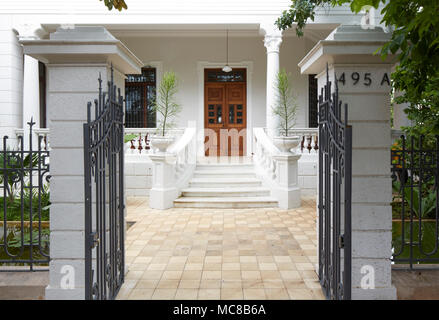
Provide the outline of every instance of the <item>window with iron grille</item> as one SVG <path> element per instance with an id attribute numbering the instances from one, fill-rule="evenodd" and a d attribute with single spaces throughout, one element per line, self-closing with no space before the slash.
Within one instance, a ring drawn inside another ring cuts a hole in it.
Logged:
<path id="1" fill-rule="evenodd" d="M 156 113 L 152 109 L 152 105 L 153 99 L 156 93 L 156 69 L 154 68 L 146 67 L 142 69 L 142 74 L 138 75 L 127 75 L 127 78 L 125 82 L 125 97 L 126 101 L 125 120 L 125 128 L 156 128 Z"/>

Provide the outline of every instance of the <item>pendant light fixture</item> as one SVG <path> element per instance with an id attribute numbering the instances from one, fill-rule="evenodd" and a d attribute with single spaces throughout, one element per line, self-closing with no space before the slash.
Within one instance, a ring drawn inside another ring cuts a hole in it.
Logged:
<path id="1" fill-rule="evenodd" d="M 229 66 L 228 61 L 228 28 L 226 31 L 226 55 L 227 59 L 226 60 L 226 64 L 222 69 L 222 71 L 227 73 L 232 71 L 232 68 Z"/>

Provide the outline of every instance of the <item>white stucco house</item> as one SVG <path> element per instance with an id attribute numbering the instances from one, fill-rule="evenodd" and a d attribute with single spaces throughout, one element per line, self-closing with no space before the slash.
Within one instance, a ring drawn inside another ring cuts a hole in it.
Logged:
<path id="1" fill-rule="evenodd" d="M 51 152 L 51 242 L 51 278 L 46 297 L 83 298 L 83 274 L 78 270 L 78 289 L 64 291 L 58 284 L 59 267 L 67 262 L 83 270 L 83 184 L 82 125 L 86 118 L 86 103 L 95 99 L 99 72 L 107 81 L 111 64 L 114 69 L 115 82 L 125 97 L 125 133 L 138 137 L 126 143 L 125 174 L 127 196 L 151 196 L 151 206 L 162 209 L 173 207 L 238 207 L 279 206 L 283 208 L 299 207 L 301 198 L 315 198 L 318 190 L 318 95 L 326 79 L 326 64 L 332 75 L 356 72 L 369 75 L 372 85 L 346 83 L 340 90 L 341 99 L 349 105 L 349 122 L 353 125 L 352 256 L 352 298 L 395 299 L 395 290 L 390 280 L 391 230 L 389 148 L 391 143 L 389 86 L 381 80 L 394 66 L 372 54 L 390 36 L 380 26 L 378 12 L 364 27 L 363 14 L 353 15 L 348 7 L 322 8 L 307 26 L 303 37 L 296 37 L 295 30 L 279 31 L 273 23 L 290 4 L 289 0 L 214 0 L 162 1 L 128 0 L 129 9 L 123 12 L 109 11 L 97 0 L 62 1 L 58 0 L 30 1 L 15 0 L 3 4 L 0 16 L 0 135 L 14 137 L 26 130 L 26 124 L 32 116 L 38 129 L 48 135 Z M 151 111 L 151 98 L 166 71 L 175 71 L 179 80 L 177 98 L 182 107 L 175 134 L 179 137 L 170 149 L 178 160 L 171 165 L 164 159 L 156 156 L 149 147 L 149 140 L 157 124 L 157 115 Z M 302 140 L 294 155 L 279 156 L 270 138 L 270 130 L 276 129 L 277 121 L 272 109 L 275 98 L 274 78 L 281 67 L 291 74 L 291 83 L 299 105 L 294 132 Z M 216 144 L 223 160 L 213 161 L 204 148 L 205 129 L 243 130 L 233 160 L 219 140 Z M 360 270 L 362 265 L 372 265 L 377 270 L 374 291 L 360 288 Z M 205 183 L 216 183 L 216 196 L 206 196 Z M 405 121 L 398 108 L 395 112 L 397 125 Z M 217 177 L 221 170 L 228 170 L 235 167 L 226 178 Z M 67 219 L 61 215 L 65 209 L 72 213 Z M 226 64 L 232 68 L 231 72 L 221 71 Z"/>

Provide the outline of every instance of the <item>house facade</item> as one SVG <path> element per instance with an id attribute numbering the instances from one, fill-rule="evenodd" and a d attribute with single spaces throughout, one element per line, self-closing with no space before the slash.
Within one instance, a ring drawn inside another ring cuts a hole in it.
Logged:
<path id="1" fill-rule="evenodd" d="M 110 64 L 114 67 L 114 79 L 125 99 L 125 133 L 135 135 L 126 143 L 125 172 L 127 196 L 151 196 L 153 207 L 163 209 L 176 205 L 188 207 L 188 201 L 174 202 L 197 175 L 197 160 L 210 162 L 206 144 L 212 137 L 209 132 L 213 132 L 215 155 L 255 164 L 257 173 L 271 196 L 256 204 L 280 206 L 287 209 L 300 206 L 300 197 L 316 197 L 318 168 L 318 95 L 324 84 L 327 62 L 331 72 L 369 74 L 372 86 L 347 86 L 339 91 L 352 109 L 352 124 L 354 128 L 353 157 L 353 229 L 359 240 L 353 243 L 353 298 L 396 298 L 390 276 L 391 224 L 388 151 L 390 144 L 390 125 L 389 88 L 383 80 L 393 67 L 390 62 L 383 63 L 373 53 L 389 36 L 379 25 L 380 18 L 378 11 L 365 22 L 365 13 L 353 15 L 348 7 L 321 8 L 306 28 L 303 37 L 296 37 L 295 30 L 279 31 L 273 23 L 290 4 L 290 0 L 190 1 L 156 1 L 128 0 L 129 9 L 123 12 L 109 11 L 97 0 L 66 1 L 46 0 L 37 3 L 32 1 L 13 1 L 4 5 L 0 14 L 1 46 L 0 79 L 1 83 L 0 134 L 12 137 L 26 130 L 26 123 L 33 117 L 37 127 L 50 132 L 52 191 L 51 233 L 54 245 L 51 252 L 53 277 L 47 292 L 48 297 L 83 298 L 80 273 L 77 289 L 65 292 L 57 284 L 60 267 L 68 261 L 80 270 L 83 266 L 83 207 L 82 124 L 85 119 L 87 102 L 93 100 L 97 91 L 97 78 L 100 72 L 105 82 L 110 76 Z M 178 78 L 177 100 L 183 106 L 174 130 L 179 142 L 170 147 L 176 155 L 177 165 L 157 156 L 149 144 L 160 117 L 151 108 L 152 99 L 166 70 L 175 72 Z M 281 68 L 289 73 L 298 108 L 294 131 L 301 139 L 294 156 L 279 157 L 269 138 L 279 123 L 272 109 L 276 99 L 275 78 Z M 361 267 L 372 264 L 377 270 L 375 291 L 361 289 Z M 215 136 L 220 129 L 228 131 L 237 129 L 238 135 L 236 146 Z M 68 221 L 61 221 L 64 210 L 73 212 Z M 233 69 L 230 73 L 221 70 L 227 65 Z M 381 162 L 371 164 L 371 158 Z"/>

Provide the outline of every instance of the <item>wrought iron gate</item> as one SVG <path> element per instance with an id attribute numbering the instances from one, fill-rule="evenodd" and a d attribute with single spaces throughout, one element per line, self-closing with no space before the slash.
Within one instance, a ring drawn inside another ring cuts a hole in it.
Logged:
<path id="1" fill-rule="evenodd" d="M 431 137 L 420 136 L 416 139 L 412 135 L 407 139 L 403 134 L 398 141 L 392 146 L 391 157 L 392 187 L 393 191 L 392 212 L 393 220 L 392 261 L 397 264 L 405 264 L 409 269 L 424 268 L 426 263 L 430 268 L 439 263 L 439 136 Z"/>
<path id="2" fill-rule="evenodd" d="M 99 97 L 95 100 L 93 107 L 90 101 L 87 107 L 87 121 L 84 125 L 84 163 L 85 185 L 85 298 L 102 300 L 115 298 L 124 280 L 124 183 L 124 158 L 123 137 L 124 133 L 123 120 L 123 98 L 113 82 L 113 69 L 111 69 L 111 79 L 108 83 L 108 92 L 102 92 L 102 80 L 99 76 Z"/>
<path id="3" fill-rule="evenodd" d="M 352 127 L 347 125 L 348 114 L 346 103 L 342 115 L 342 103 L 339 99 L 337 81 L 335 81 L 335 92 L 331 92 L 331 83 L 329 79 L 329 72 L 327 68 L 327 80 L 319 98 L 319 197 L 318 201 L 319 219 L 319 276 L 320 282 L 327 299 L 351 299 L 351 201 L 352 169 Z"/>

